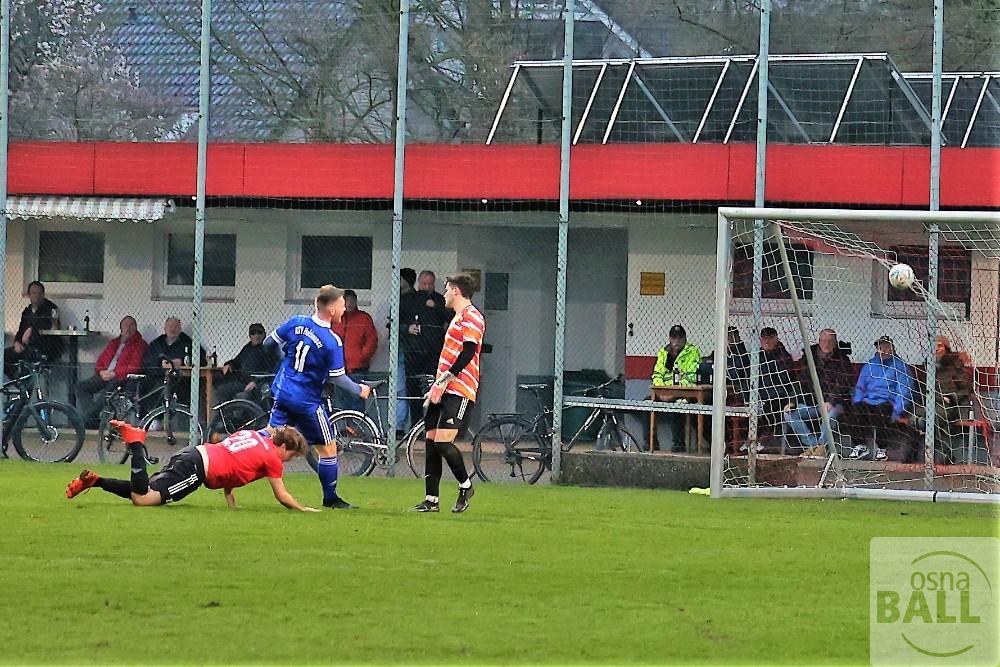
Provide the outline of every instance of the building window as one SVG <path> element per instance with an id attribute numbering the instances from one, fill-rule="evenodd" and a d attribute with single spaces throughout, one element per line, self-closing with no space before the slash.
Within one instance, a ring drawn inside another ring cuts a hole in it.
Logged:
<path id="1" fill-rule="evenodd" d="M 205 234 L 204 257 L 203 286 L 235 287 L 236 263 L 236 234 Z M 194 286 L 194 234 L 184 233 L 169 233 L 167 243 L 166 284 L 170 286 Z"/>
<path id="2" fill-rule="evenodd" d="M 44 282 L 86 283 L 101 284 L 104 280 L 104 234 L 99 232 L 55 231 L 41 230 L 38 234 L 38 279 Z"/>
<path id="3" fill-rule="evenodd" d="M 958 247 L 939 247 L 938 264 L 937 297 L 940 302 L 949 303 L 964 304 L 967 314 L 971 298 L 972 270 L 971 251 Z M 926 287 L 928 278 L 928 248 L 924 246 L 897 246 L 889 248 L 896 254 L 896 262 L 910 264 L 917 279 Z M 886 302 L 923 302 L 923 297 L 910 289 L 898 289 L 891 286 L 886 278 Z"/>
<path id="4" fill-rule="evenodd" d="M 373 239 L 369 236 L 324 236 L 302 235 L 301 243 L 300 289 L 317 288 L 325 284 L 332 284 L 338 287 L 359 290 L 368 290 L 372 287 Z"/>
<path id="5" fill-rule="evenodd" d="M 772 243 L 764 243 L 762 270 L 762 295 L 763 299 L 787 300 L 791 298 L 777 245 Z M 799 300 L 811 300 L 813 296 L 813 275 L 814 253 L 802 244 L 788 244 L 786 248 Z M 733 267 L 733 298 L 752 299 L 753 283 L 753 245 L 740 245 L 735 249 Z"/>

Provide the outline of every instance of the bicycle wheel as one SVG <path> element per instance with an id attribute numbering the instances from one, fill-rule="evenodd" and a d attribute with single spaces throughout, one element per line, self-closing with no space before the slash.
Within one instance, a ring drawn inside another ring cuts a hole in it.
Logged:
<path id="1" fill-rule="evenodd" d="M 150 455 L 158 457 L 161 453 L 170 456 L 175 452 L 192 444 L 198 445 L 204 443 L 202 426 L 197 423 L 195 442 L 190 443 L 190 426 L 194 418 L 185 405 L 180 405 L 170 410 L 170 419 L 165 418 L 166 410 L 161 407 L 156 409 L 145 416 L 141 423 L 141 427 L 147 433 L 145 446 Z M 127 457 L 127 451 L 122 461 Z"/>
<path id="2" fill-rule="evenodd" d="M 406 440 L 406 456 L 408 465 L 413 474 L 418 478 L 423 478 L 425 474 L 426 448 L 425 437 L 426 429 L 422 419 L 407 433 Z"/>
<path id="3" fill-rule="evenodd" d="M 596 449 L 600 451 L 620 451 L 630 453 L 639 453 L 644 451 L 639 442 L 631 432 L 624 426 L 620 424 L 616 426 L 612 421 L 607 421 L 602 426 L 597 437 Z"/>
<path id="4" fill-rule="evenodd" d="M 357 411 L 344 410 L 334 413 L 330 419 L 331 434 L 338 447 L 338 457 L 339 473 L 348 476 L 364 476 L 370 474 L 375 467 L 376 449 L 383 445 L 377 427 L 368 417 Z M 314 451 L 311 447 L 306 458 L 313 470 L 317 470 L 317 461 Z"/>
<path id="5" fill-rule="evenodd" d="M 105 408 L 101 413 L 98 434 L 98 458 L 103 463 L 124 463 L 128 457 L 127 447 L 118 434 L 117 429 L 111 428 L 108 422 L 112 419 L 122 420 L 134 425 L 139 424 L 137 406 L 130 400 L 120 396 L 118 400 L 113 401 L 113 409 Z"/>
<path id="6" fill-rule="evenodd" d="M 41 462 L 70 462 L 76 457 L 82 447 L 85 437 L 85 428 L 79 413 L 71 406 L 52 401 L 44 401 L 25 406 L 12 428 L 12 440 L 16 450 L 23 459 Z"/>
<path id="7" fill-rule="evenodd" d="M 473 462 L 476 473 L 485 481 L 501 481 L 508 479 L 532 484 L 538 481 L 549 464 L 552 449 L 542 442 L 534 430 L 532 423 L 518 415 L 506 415 L 491 420 L 479 431 L 473 440 Z"/>
<path id="8" fill-rule="evenodd" d="M 234 399 L 215 406 L 209 427 L 208 442 L 219 442 L 235 432 L 243 430 L 260 430 L 267 426 L 269 413 L 256 403 L 243 399 Z"/>

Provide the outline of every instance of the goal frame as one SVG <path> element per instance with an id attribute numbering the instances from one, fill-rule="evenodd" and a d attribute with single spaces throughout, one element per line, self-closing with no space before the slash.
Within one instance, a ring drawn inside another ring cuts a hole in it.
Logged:
<path id="1" fill-rule="evenodd" d="M 755 221 L 762 232 L 766 223 L 777 220 L 793 222 L 908 222 L 932 225 L 943 223 L 1000 224 L 1000 212 L 977 211 L 876 210 L 749 207 L 719 207 L 716 258 L 716 326 L 713 397 L 710 488 L 712 498 L 736 497 L 807 498 L 855 498 L 1000 504 L 1000 494 L 910 489 L 876 489 L 844 486 L 790 487 L 724 487 L 723 480 L 726 453 L 725 418 L 733 410 L 726 407 L 727 388 L 726 384 L 728 332 L 732 287 L 730 276 L 733 260 L 731 222 L 736 221 Z M 804 319 L 794 287 L 790 296 L 796 319 L 805 342 L 806 338 Z M 789 285 L 794 285 L 783 243 L 778 243 L 783 267 Z M 839 465 L 839 455 L 834 453 L 829 456 L 823 478 L 833 465 Z M 821 407 L 822 428 L 829 436 L 829 419 Z M 760 265 L 760 248 L 755 248 L 755 274 Z M 812 358 L 807 355 L 808 370 L 815 375 Z M 759 279 L 754 279 L 755 297 L 760 293 Z M 932 479 L 930 469 L 926 480 L 928 487 Z M 777 224 L 773 222 L 777 234 L 781 233 Z M 756 377 L 750 381 L 755 386 Z"/>

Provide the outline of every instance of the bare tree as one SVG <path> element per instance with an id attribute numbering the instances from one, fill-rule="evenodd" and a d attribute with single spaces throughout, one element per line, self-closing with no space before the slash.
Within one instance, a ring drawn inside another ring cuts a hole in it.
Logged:
<path id="1" fill-rule="evenodd" d="M 16 0 L 12 5 L 11 36 L 10 122 L 12 137 L 19 138 L 76 140 L 137 140 L 158 138 L 177 120 L 178 108 L 168 100 L 156 99 L 140 90 L 122 55 L 112 42 L 107 25 L 103 22 L 100 3 L 93 0 Z"/>
<path id="2" fill-rule="evenodd" d="M 214 97 L 215 137 L 327 142 L 386 142 L 392 140 L 399 12 L 398 0 L 309 0 L 292 4 L 270 0 L 224 0 L 214 6 L 212 29 L 213 84 L 237 91 Z M 434 141 L 468 140 L 482 138 L 506 84 L 511 61 L 524 56 L 538 31 L 529 23 L 530 15 L 511 0 L 417 0 L 411 9 L 408 129 L 412 139 Z M 145 0 L 164 27 L 181 36 L 195 49 L 198 43 L 197 3 L 192 0 L 182 11 L 174 4 Z"/>

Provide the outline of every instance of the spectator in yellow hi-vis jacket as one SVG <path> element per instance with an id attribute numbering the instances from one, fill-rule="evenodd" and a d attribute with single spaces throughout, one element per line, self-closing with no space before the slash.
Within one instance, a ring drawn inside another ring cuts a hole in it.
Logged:
<path id="1" fill-rule="evenodd" d="M 687 341 L 685 328 L 678 323 L 669 330 L 669 344 L 659 350 L 650 383 L 655 387 L 676 385 L 687 386 L 696 384 L 697 372 L 701 362 L 701 352 L 697 347 Z M 673 451 L 683 451 L 685 447 L 683 433 L 684 415 L 676 413 L 664 413 L 661 419 L 670 426 L 673 436 Z M 652 448 L 656 443 L 649 443 Z"/>
<path id="2" fill-rule="evenodd" d="M 697 347 L 687 341 L 686 332 L 683 326 L 676 324 L 669 330 L 669 344 L 659 350 L 656 363 L 652 375 L 651 382 L 653 386 L 664 386 L 677 385 L 688 386 L 696 384 L 697 371 L 701 362 L 701 352 Z"/>

